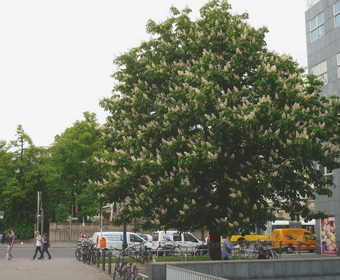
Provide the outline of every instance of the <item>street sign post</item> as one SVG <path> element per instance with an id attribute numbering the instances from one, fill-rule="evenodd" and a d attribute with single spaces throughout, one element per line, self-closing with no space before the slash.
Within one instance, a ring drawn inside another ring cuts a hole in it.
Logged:
<path id="1" fill-rule="evenodd" d="M 4 217 L 4 211 L 0 211 L 0 219 L 3 219 Z"/>

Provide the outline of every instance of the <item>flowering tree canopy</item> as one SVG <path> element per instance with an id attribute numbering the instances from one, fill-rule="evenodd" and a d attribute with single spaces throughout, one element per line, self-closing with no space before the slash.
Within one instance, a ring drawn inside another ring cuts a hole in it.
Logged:
<path id="1" fill-rule="evenodd" d="M 205 227 L 219 232 L 252 231 L 256 226 L 264 226 L 267 221 L 274 220 L 277 209 L 285 210 L 294 219 L 301 217 L 308 219 L 320 217 L 323 213 L 314 213 L 306 206 L 306 200 L 314 198 L 316 194 L 330 195 L 333 182 L 325 177 L 314 165 L 318 163 L 330 169 L 339 168 L 339 102 L 337 98 L 319 97 L 321 82 L 312 75 L 303 75 L 304 70 L 289 56 L 269 51 L 264 40 L 266 28 L 255 29 L 246 22 L 248 14 L 232 15 L 228 2 L 215 0 L 208 3 L 200 9 L 201 17 L 193 22 L 189 17 L 190 9 L 180 11 L 171 7 L 171 17 L 161 23 L 149 22 L 146 30 L 153 36 L 150 40 L 116 58 L 114 62 L 119 67 L 113 76 L 118 82 L 114 88 L 112 97 L 101 100 L 101 106 L 109 112 L 109 116 L 103 128 L 103 140 L 105 144 L 105 153 L 96 159 L 106 171 L 106 177 L 96 183 L 108 201 L 122 202 L 122 208 L 117 222 L 128 221 L 136 217 L 148 217 L 143 228 L 188 230 Z"/>

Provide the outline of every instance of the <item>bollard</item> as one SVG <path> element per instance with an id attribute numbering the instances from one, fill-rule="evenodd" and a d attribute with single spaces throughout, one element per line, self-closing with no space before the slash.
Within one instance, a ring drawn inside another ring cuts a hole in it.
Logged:
<path id="1" fill-rule="evenodd" d="M 102 250 L 102 270 L 105 271 L 105 257 L 106 253 L 105 255 L 105 250 Z"/>
<path id="2" fill-rule="evenodd" d="M 96 247 L 97 253 L 97 268 L 99 268 L 100 256 L 100 251 L 99 250 L 101 249 L 97 248 Z"/>
<path id="3" fill-rule="evenodd" d="M 111 274 L 111 266 L 112 258 L 111 260 L 112 256 L 111 251 L 109 251 L 108 254 L 108 274 Z"/>
<path id="4" fill-rule="evenodd" d="M 301 252 L 300 251 L 301 243 L 302 242 L 298 241 L 298 254 L 299 256 Z"/>
<path id="5" fill-rule="evenodd" d="M 281 258 L 281 250 L 282 242 L 280 242 L 279 251 L 279 258 Z"/>

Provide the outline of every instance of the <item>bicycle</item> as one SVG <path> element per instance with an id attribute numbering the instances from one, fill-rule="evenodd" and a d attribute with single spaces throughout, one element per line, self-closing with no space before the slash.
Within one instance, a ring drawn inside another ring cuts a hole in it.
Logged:
<path id="1" fill-rule="evenodd" d="M 128 263 L 124 261 L 124 255 L 123 251 L 119 251 L 121 252 L 117 255 L 116 254 L 117 258 L 116 263 L 113 272 L 113 280 L 120 279 L 121 279 L 122 272 L 127 264 Z M 115 254 L 115 252 L 113 249 L 113 253 Z M 116 250 L 118 250 L 117 248 Z"/>
<path id="2" fill-rule="evenodd" d="M 96 249 L 93 243 L 89 243 L 84 249 L 83 256 L 83 262 L 89 264 L 91 263 L 94 264 L 97 262 L 97 258 Z"/>
<path id="3" fill-rule="evenodd" d="M 137 264 L 142 262 L 139 259 L 133 258 L 135 262 L 131 261 L 124 266 L 123 266 L 122 270 L 120 274 L 120 280 L 132 280 L 136 279 L 138 275 L 138 271 Z"/>
<path id="4" fill-rule="evenodd" d="M 77 245 L 77 249 L 75 251 L 75 256 L 78 261 L 82 261 L 83 257 L 84 250 L 86 247 L 86 242 L 82 241 L 78 241 L 74 243 Z"/>
<path id="5" fill-rule="evenodd" d="M 277 252 L 270 247 L 269 246 L 268 244 L 264 242 L 265 243 L 259 244 L 255 244 L 257 245 L 256 250 L 253 251 L 257 254 L 256 255 L 255 258 L 259 258 L 259 256 L 264 256 L 266 251 L 269 253 L 264 257 L 262 258 L 268 259 L 272 258 L 273 259 L 278 259 L 278 255 Z"/>
<path id="6" fill-rule="evenodd" d="M 165 256 L 173 256 L 177 253 L 179 254 L 177 255 L 182 255 L 181 245 L 179 244 L 170 243 L 172 244 L 167 243 L 169 244 L 162 245 L 164 246 L 159 246 L 156 251 L 157 256 L 163 256 L 165 251 Z"/>

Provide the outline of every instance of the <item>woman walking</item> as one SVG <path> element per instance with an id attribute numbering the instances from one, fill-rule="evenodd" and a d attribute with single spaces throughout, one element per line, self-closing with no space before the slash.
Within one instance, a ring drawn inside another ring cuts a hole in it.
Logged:
<path id="1" fill-rule="evenodd" d="M 43 242 L 42 249 L 43 247 L 42 254 L 42 259 L 44 259 L 44 252 L 46 252 L 48 256 L 48 259 L 51 259 L 51 256 L 48 250 L 49 245 L 50 243 L 49 244 L 49 239 L 47 237 L 47 233 L 44 233 L 43 236 L 44 244 Z"/>
<path id="2" fill-rule="evenodd" d="M 41 236 L 39 231 L 36 231 L 35 234 L 36 238 L 35 247 L 36 245 L 35 253 L 32 259 L 33 260 L 35 260 L 38 250 L 40 253 L 40 257 L 37 259 L 41 259 L 42 257 L 42 252 L 41 248 L 42 244 L 42 236 Z"/>

